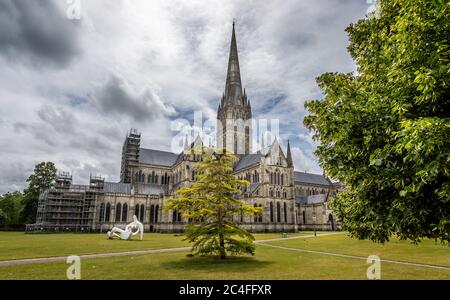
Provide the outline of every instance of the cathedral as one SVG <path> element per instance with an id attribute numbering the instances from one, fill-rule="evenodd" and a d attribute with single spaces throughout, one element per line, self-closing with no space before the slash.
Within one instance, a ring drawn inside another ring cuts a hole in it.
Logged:
<path id="1" fill-rule="evenodd" d="M 181 154 L 141 147 L 141 134 L 133 128 L 126 136 L 122 150 L 120 182 L 106 182 L 102 177 L 91 177 L 89 185 L 77 185 L 72 183 L 72 176 L 67 173 L 60 173 L 54 187 L 42 193 L 39 200 L 36 223 L 27 225 L 27 232 L 50 231 L 105 232 L 114 226 L 123 226 L 132 220 L 134 214 L 144 225 L 144 230 L 152 232 L 181 232 L 186 221 L 178 211 L 164 211 L 164 200 L 173 197 L 178 189 L 187 185 L 196 179 L 195 166 L 201 158 L 194 149 L 207 147 L 199 136 L 191 143 L 185 142 Z M 334 197 L 341 187 L 322 175 L 295 171 L 289 141 L 285 151 L 277 139 L 267 146 L 253 152 L 251 140 L 252 134 L 252 111 L 250 101 L 242 86 L 235 29 L 233 25 L 226 80 L 224 93 L 219 102 L 217 114 L 217 149 L 226 149 L 238 156 L 234 168 L 234 175 L 238 178 L 251 182 L 241 196 L 246 204 L 262 208 L 264 214 L 235 219 L 244 227 L 253 232 L 295 232 L 301 230 L 339 230 L 339 223 L 328 207 L 328 200 Z"/>

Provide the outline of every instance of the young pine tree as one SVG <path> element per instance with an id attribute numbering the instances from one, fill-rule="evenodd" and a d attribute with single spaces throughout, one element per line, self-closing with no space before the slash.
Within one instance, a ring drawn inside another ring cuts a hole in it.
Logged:
<path id="1" fill-rule="evenodd" d="M 233 173 L 233 164 L 235 160 L 235 156 L 229 153 L 211 150 L 207 152 L 202 151 L 203 160 L 196 165 L 196 179 L 190 185 L 177 191 L 178 197 L 166 201 L 165 210 L 178 210 L 184 218 L 188 218 L 191 222 L 186 226 L 185 235 L 187 240 L 193 243 L 193 249 L 195 255 L 216 255 L 225 260 L 227 253 L 234 254 L 249 254 L 254 255 L 255 247 L 253 243 L 254 236 L 239 225 L 235 220 L 247 215 L 261 214 L 261 210 L 252 206 L 246 205 L 237 197 L 242 193 L 241 189 L 248 185 L 248 181 L 236 179 Z"/>

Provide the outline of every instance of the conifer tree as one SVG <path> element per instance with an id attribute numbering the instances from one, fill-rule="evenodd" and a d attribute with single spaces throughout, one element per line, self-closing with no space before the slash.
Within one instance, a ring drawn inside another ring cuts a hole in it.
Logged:
<path id="1" fill-rule="evenodd" d="M 196 164 L 196 180 L 191 182 L 190 186 L 182 188 L 177 191 L 177 197 L 166 200 L 165 210 L 175 210 L 181 213 L 182 217 L 189 219 L 185 232 L 186 240 L 193 243 L 193 249 L 195 255 L 217 255 L 222 259 L 226 258 L 227 253 L 235 255 L 240 254 L 249 254 L 254 255 L 255 247 L 253 243 L 254 236 L 239 225 L 236 220 L 247 215 L 261 214 L 261 209 L 246 205 L 239 197 L 242 193 L 242 189 L 248 185 L 248 181 L 237 179 L 233 174 L 233 165 L 236 159 L 234 155 L 224 151 L 216 151 L 209 149 L 212 151 L 202 151 L 202 160 Z"/>

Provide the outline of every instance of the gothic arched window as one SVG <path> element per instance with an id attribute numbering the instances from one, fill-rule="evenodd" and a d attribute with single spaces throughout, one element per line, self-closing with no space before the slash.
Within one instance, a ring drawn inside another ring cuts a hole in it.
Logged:
<path id="1" fill-rule="evenodd" d="M 115 222 L 121 222 L 121 216 L 122 208 L 121 203 L 117 203 L 116 206 L 115 218 Z"/>
<path id="2" fill-rule="evenodd" d="M 287 206 L 285 201 L 283 205 L 284 207 L 283 206 L 284 209 L 284 222 L 287 223 Z"/>
<path id="3" fill-rule="evenodd" d="M 135 214 L 138 219 L 139 217 L 140 208 L 139 204 L 136 204 L 135 207 L 134 216 Z"/>
<path id="4" fill-rule="evenodd" d="M 156 223 L 158 222 L 159 210 L 159 205 L 156 205 L 155 210 L 155 215 L 154 222 Z"/>
<path id="5" fill-rule="evenodd" d="M 179 222 L 181 222 L 181 213 L 177 210 L 173 210 L 172 215 L 173 213 L 172 218 L 172 220 L 174 223 Z"/>
<path id="6" fill-rule="evenodd" d="M 109 203 L 108 202 L 106 206 L 105 217 L 105 221 L 108 222 L 110 221 L 111 208 L 111 204 Z"/>
<path id="7" fill-rule="evenodd" d="M 273 202 L 270 202 L 270 222 L 274 222 L 274 213 L 273 206 Z"/>
<path id="8" fill-rule="evenodd" d="M 156 172 L 152 171 L 151 176 L 151 183 L 156 183 L 155 180 L 155 173 Z"/>
<path id="9" fill-rule="evenodd" d="M 141 222 L 144 222 L 144 218 L 145 208 L 144 204 L 141 204 L 140 209 L 140 213 L 138 217 Z"/>
<path id="10" fill-rule="evenodd" d="M 263 217 L 262 214 L 258 214 L 256 219 L 256 223 L 257 222 L 261 223 L 263 221 Z M 262 204 L 260 204 L 255 207 L 257 207 L 262 208 Z"/>
<path id="11" fill-rule="evenodd" d="M 104 220 L 105 208 L 105 204 L 103 203 L 102 202 L 100 206 L 99 217 L 99 222 L 103 222 Z"/>
<path id="12" fill-rule="evenodd" d="M 277 222 L 281 222 L 281 206 L 279 202 L 277 202 Z"/>
<path id="13" fill-rule="evenodd" d="M 128 206 L 125 202 L 122 207 L 122 212 L 121 221 L 123 222 L 127 222 Z"/>
<path id="14" fill-rule="evenodd" d="M 151 205 L 150 208 L 150 217 L 149 219 L 150 223 L 154 223 L 155 213 L 154 205 Z"/>

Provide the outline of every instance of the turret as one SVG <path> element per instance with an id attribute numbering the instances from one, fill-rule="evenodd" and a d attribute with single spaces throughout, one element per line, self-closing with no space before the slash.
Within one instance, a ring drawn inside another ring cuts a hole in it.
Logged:
<path id="1" fill-rule="evenodd" d="M 288 167 L 292 168 L 293 167 L 293 163 L 291 151 L 290 144 L 290 143 L 288 139 L 287 152 L 287 161 Z"/>

